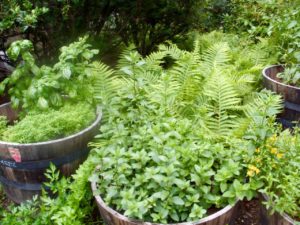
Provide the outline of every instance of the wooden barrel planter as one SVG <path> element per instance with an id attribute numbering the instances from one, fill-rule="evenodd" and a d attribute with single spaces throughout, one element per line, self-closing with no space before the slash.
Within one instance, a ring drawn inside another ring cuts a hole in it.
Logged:
<path id="1" fill-rule="evenodd" d="M 262 203 L 260 207 L 261 220 L 261 224 L 266 225 L 296 225 L 296 221 L 286 214 L 285 213 L 281 214 L 280 214 L 276 212 L 274 214 L 270 214 L 270 211 L 266 209 L 266 208 Z M 262 194 L 261 199 L 262 201 L 266 201 L 268 198 L 266 195 Z M 299 220 L 298 223 L 300 222 Z"/>
<path id="2" fill-rule="evenodd" d="M 42 183 L 47 180 L 44 175 L 45 171 L 52 162 L 60 170 L 61 174 L 68 176 L 72 174 L 87 157 L 89 150 L 87 146 L 88 142 L 92 140 L 99 130 L 102 112 L 97 112 L 97 116 L 94 122 L 90 126 L 75 134 L 59 139 L 43 142 L 22 144 L 0 141 L 0 180 L 8 197 L 16 203 L 20 203 L 31 198 L 35 195 L 41 193 Z M 4 115 L 11 121 L 17 118 L 17 113 L 10 107 L 10 103 L 7 103 L 0 106 L 0 115 Z"/>
<path id="3" fill-rule="evenodd" d="M 279 115 L 279 119 L 282 123 L 284 127 L 291 127 L 293 126 L 292 121 L 300 122 L 300 88 L 282 83 L 278 77 L 277 79 L 277 74 L 284 71 L 284 67 L 281 65 L 274 65 L 264 69 L 262 73 L 263 74 L 264 86 L 268 89 L 282 96 L 284 100 L 284 111 Z"/>
<path id="4" fill-rule="evenodd" d="M 164 225 L 155 223 L 147 222 L 131 219 L 119 213 L 105 204 L 103 200 L 99 195 L 95 195 L 95 198 L 100 214 L 106 225 Z M 171 224 L 169 225 L 228 225 L 234 220 L 236 212 L 238 208 L 238 202 L 233 206 L 229 205 L 222 209 L 208 216 L 197 221 L 191 222 L 185 222 L 181 223 Z M 97 187 L 96 182 L 92 182 L 91 185 L 93 193 L 97 193 Z"/>

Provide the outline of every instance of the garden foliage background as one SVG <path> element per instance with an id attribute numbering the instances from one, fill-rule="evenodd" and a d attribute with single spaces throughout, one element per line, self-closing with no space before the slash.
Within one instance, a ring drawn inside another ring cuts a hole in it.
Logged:
<path id="1" fill-rule="evenodd" d="M 0 4 L 0 47 L 5 51 L 14 40 L 24 38 L 32 41 L 37 64 L 53 65 L 60 53 L 60 48 L 77 40 L 80 36 L 88 35 L 88 41 L 93 48 L 100 49 L 100 53 L 96 56 L 116 68 L 115 72 L 102 64 L 95 65 L 104 75 L 97 90 L 106 87 L 106 95 L 100 94 L 103 105 L 108 105 L 116 88 L 120 88 L 115 81 L 110 80 L 112 73 L 130 75 L 131 71 L 126 68 L 125 64 L 131 67 L 135 63 L 146 61 L 150 62 L 155 70 L 161 70 L 159 54 L 168 51 L 170 55 L 184 65 L 188 59 L 180 60 L 179 54 L 186 54 L 196 63 L 198 59 L 192 57 L 186 52 L 193 52 L 196 47 L 201 54 L 214 44 L 223 41 L 229 42 L 229 46 L 221 46 L 231 57 L 219 59 L 221 63 L 228 64 L 238 71 L 249 69 L 247 73 L 253 76 L 243 79 L 245 83 L 252 83 L 249 92 L 260 89 L 260 71 L 264 64 L 271 63 L 279 63 L 292 64 L 300 61 L 300 27 L 299 23 L 300 15 L 300 1 L 286 0 L 177 0 L 170 1 L 166 0 L 134 0 L 130 1 L 116 0 L 95 1 L 91 0 L 59 0 L 55 1 L 3 0 Z M 32 224 L 36 225 L 59 224 L 69 225 L 84 224 L 90 224 L 101 223 L 100 219 L 95 216 L 95 210 L 88 180 L 96 164 L 100 162 L 96 151 L 92 151 L 87 161 L 80 167 L 72 178 L 66 178 L 58 179 L 59 175 L 53 166 L 48 171 L 49 185 L 57 197 L 52 199 L 45 192 L 40 200 L 34 199 L 28 203 L 17 207 L 13 205 L 7 209 L 2 209 L 0 214 L 1 224 Z M 174 63 L 169 57 L 164 63 L 164 69 Z M 115 108 L 106 107 L 106 113 L 113 113 Z M 106 117 L 103 122 L 108 121 L 115 117 Z M 116 61 L 122 51 L 123 53 L 118 63 Z M 182 98 L 191 97 L 185 92 L 181 92 L 187 95 Z M 199 37 L 201 41 L 195 46 Z M 265 133 L 272 132 L 266 128 Z M 174 47 L 171 43 L 175 44 L 179 47 Z M 246 51 L 247 57 L 243 58 Z M 208 33 L 217 30 L 218 32 Z M 94 148 L 99 148 L 94 144 Z"/>

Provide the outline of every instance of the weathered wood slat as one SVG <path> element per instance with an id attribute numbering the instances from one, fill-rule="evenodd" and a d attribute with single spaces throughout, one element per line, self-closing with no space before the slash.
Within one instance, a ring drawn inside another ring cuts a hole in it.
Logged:
<path id="1" fill-rule="evenodd" d="M 44 142 L 24 144 L 13 143 L 0 141 L 0 170 L 1 182 L 3 185 L 6 193 L 10 199 L 18 203 L 25 201 L 23 200 L 31 199 L 33 195 L 40 194 L 40 190 L 33 190 L 35 186 L 41 185 L 46 179 L 44 175 L 45 171 L 51 162 L 57 166 L 63 175 L 67 176 L 71 175 L 86 158 L 89 151 L 87 147 L 88 142 L 98 133 L 101 119 L 101 113 L 98 112 L 96 120 L 88 127 L 77 133 L 64 138 Z M 11 108 L 9 103 L 0 106 L 0 115 L 7 116 L 10 121 L 16 119 L 17 113 L 13 110 Z M 35 163 L 37 168 L 35 170 L 34 168 Z M 28 190 L 31 185 L 32 190 Z M 25 169 L 19 169 L 23 166 Z"/>

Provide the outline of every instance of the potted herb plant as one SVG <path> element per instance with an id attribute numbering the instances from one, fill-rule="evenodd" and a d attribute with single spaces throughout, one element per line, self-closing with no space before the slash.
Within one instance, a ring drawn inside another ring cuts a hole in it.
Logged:
<path id="1" fill-rule="evenodd" d="M 300 87 L 299 89 L 298 84 L 300 77 L 300 71 L 299 66 L 295 65 L 291 67 L 286 67 L 282 65 L 276 65 L 265 68 L 263 71 L 264 86 L 268 89 L 274 92 L 283 96 L 285 109 L 284 112 L 279 116 L 284 126 L 291 127 L 293 121 L 299 121 L 300 117 L 300 106 L 299 108 L 300 100 Z"/>
<path id="2" fill-rule="evenodd" d="M 98 141 L 91 143 L 101 163 L 90 178 L 92 187 L 99 210 L 105 223 L 110 225 L 117 224 L 195 224 L 224 225 L 230 223 L 237 200 L 246 197 L 250 200 L 261 183 L 247 183 L 245 179 L 247 171 L 244 161 L 249 152 L 245 149 L 249 141 L 243 139 L 244 128 L 257 121 L 266 121 L 268 116 L 277 114 L 281 105 L 279 99 L 268 92 L 253 94 L 251 86 L 253 82 L 243 77 L 244 73 L 230 58 L 231 50 L 226 42 L 208 43 L 198 52 L 200 42 L 196 43 L 197 48 L 192 52 L 183 51 L 174 46 L 160 46 L 160 50 L 143 59 L 136 51 L 123 55 L 118 66 L 118 80 L 121 84 L 117 94 L 112 100 L 107 124 L 102 126 Z M 166 68 L 164 60 L 167 56 L 175 62 Z M 244 71 L 252 71 L 248 66 Z M 236 71 L 237 78 L 231 72 Z"/>
<path id="3" fill-rule="evenodd" d="M 300 192 L 299 188 L 300 184 L 299 172 L 300 154 L 299 146 L 300 142 L 299 130 L 297 128 L 292 135 L 289 130 L 270 136 L 266 140 L 261 146 L 256 149 L 253 155 L 250 159 L 248 172 L 251 180 L 265 183 L 260 190 L 262 194 L 262 200 L 261 213 L 262 223 L 268 225 L 292 225 L 299 224 L 300 220 Z M 260 171 L 257 175 L 252 168 L 256 168 Z"/>
<path id="4" fill-rule="evenodd" d="M 89 151 L 87 144 L 98 131 L 101 118 L 101 112 L 97 110 L 96 103 L 93 97 L 93 83 L 96 77 L 90 62 L 98 50 L 90 50 L 90 46 L 86 43 L 87 37 L 84 37 L 66 47 L 62 47 L 59 62 L 52 67 L 37 65 L 31 52 L 32 46 L 31 42 L 26 40 L 14 42 L 8 51 L 10 58 L 14 60 L 21 56 L 23 60 L 16 68 L 12 74 L 1 83 L 1 90 L 7 88 L 12 102 L 0 106 L 1 123 L 0 144 L 0 169 L 1 173 L 0 180 L 8 197 L 18 203 L 31 198 L 32 196 L 41 192 L 42 184 L 46 179 L 44 173 L 51 163 L 55 164 L 65 176 L 73 173 L 81 162 L 85 160 Z"/>
<path id="5" fill-rule="evenodd" d="M 274 55 L 278 55 L 278 61 L 282 63 L 282 65 L 275 65 L 267 67 L 263 71 L 263 78 L 265 87 L 283 96 L 285 103 L 285 110 L 280 116 L 284 126 L 288 127 L 292 126 L 291 122 L 300 120 L 300 110 L 299 106 L 300 102 L 300 90 L 299 86 L 300 72 L 299 64 L 300 60 L 300 52 L 299 45 L 300 47 L 299 35 L 300 27 L 298 22 L 300 18 L 300 12 L 299 8 L 288 7 L 281 12 L 279 16 L 274 19 L 267 30 L 271 36 L 270 41 L 271 46 L 274 46 Z"/>

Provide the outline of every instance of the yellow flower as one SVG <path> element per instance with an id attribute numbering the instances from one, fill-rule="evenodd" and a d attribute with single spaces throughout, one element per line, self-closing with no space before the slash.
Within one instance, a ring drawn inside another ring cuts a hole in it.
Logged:
<path id="1" fill-rule="evenodd" d="M 247 172 L 247 176 L 252 177 L 254 174 L 255 173 L 251 170 L 248 170 Z"/>
<path id="2" fill-rule="evenodd" d="M 265 146 L 269 149 L 273 147 L 272 146 L 268 144 Z"/>
<path id="3" fill-rule="evenodd" d="M 260 152 L 260 148 L 256 148 L 255 152 L 259 153 Z"/>
<path id="4" fill-rule="evenodd" d="M 278 153 L 276 156 L 278 157 L 276 158 L 280 158 L 279 159 L 283 157 L 283 154 L 282 153 Z"/>
<path id="5" fill-rule="evenodd" d="M 253 165 L 249 165 L 248 167 L 250 170 L 254 170 L 258 168 L 257 167 Z"/>
<path id="6" fill-rule="evenodd" d="M 258 157 L 255 161 L 259 163 L 263 160 L 259 157 L 259 159 Z"/>
<path id="7" fill-rule="evenodd" d="M 269 138 L 268 141 L 268 142 L 273 143 L 277 140 L 277 135 L 275 134 Z"/>
<path id="8" fill-rule="evenodd" d="M 271 148 L 271 153 L 273 154 L 277 154 L 277 148 Z"/>
<path id="9" fill-rule="evenodd" d="M 249 165 L 248 168 L 249 168 L 248 172 L 252 171 L 252 173 L 250 173 L 250 174 L 254 173 L 253 174 L 255 173 L 258 174 L 260 171 L 257 167 L 253 165 Z"/>

